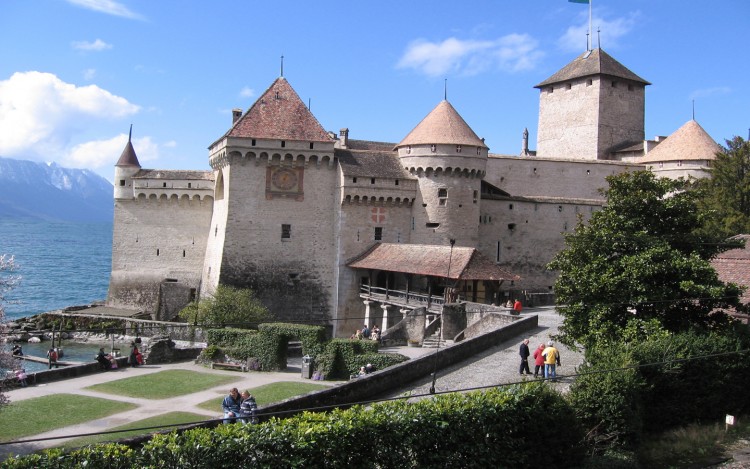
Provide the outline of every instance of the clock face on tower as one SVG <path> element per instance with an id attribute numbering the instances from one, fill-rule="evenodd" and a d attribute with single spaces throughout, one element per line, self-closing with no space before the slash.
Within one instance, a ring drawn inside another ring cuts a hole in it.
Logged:
<path id="1" fill-rule="evenodd" d="M 298 201 L 303 200 L 303 185 L 304 167 L 283 167 L 275 166 L 273 167 L 267 167 L 266 180 L 266 199 L 286 198 Z"/>
<path id="2" fill-rule="evenodd" d="M 272 176 L 272 184 L 275 189 L 282 191 L 288 191 L 293 189 L 297 184 L 298 178 L 296 173 L 293 169 L 287 168 L 281 168 L 274 172 Z"/>

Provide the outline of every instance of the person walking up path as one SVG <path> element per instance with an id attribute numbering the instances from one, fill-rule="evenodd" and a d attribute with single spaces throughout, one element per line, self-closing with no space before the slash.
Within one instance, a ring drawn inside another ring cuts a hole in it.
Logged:
<path id="1" fill-rule="evenodd" d="M 529 368 L 528 359 L 530 355 L 529 346 L 528 348 L 529 341 L 528 337 L 521 342 L 519 350 L 519 354 L 521 358 L 521 362 L 519 368 L 519 375 L 523 375 L 525 370 L 526 375 L 530 375 L 531 373 Z"/>

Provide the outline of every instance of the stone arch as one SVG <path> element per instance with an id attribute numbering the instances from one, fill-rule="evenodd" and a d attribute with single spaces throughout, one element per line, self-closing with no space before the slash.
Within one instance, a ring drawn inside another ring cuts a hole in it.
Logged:
<path id="1" fill-rule="evenodd" d="M 219 170 L 217 173 L 216 178 L 214 193 L 215 200 L 223 200 L 225 195 L 224 193 L 225 189 L 224 180 L 223 170 Z"/>

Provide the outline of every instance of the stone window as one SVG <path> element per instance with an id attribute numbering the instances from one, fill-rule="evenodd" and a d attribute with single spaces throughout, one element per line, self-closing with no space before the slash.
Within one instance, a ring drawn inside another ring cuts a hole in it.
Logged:
<path id="1" fill-rule="evenodd" d="M 120 183 L 119 185 L 121 186 L 125 186 L 125 180 L 120 180 L 119 183 Z"/>
<path id="2" fill-rule="evenodd" d="M 252 139 L 251 142 L 251 144 L 252 146 L 256 146 L 256 139 Z"/>
<path id="3" fill-rule="evenodd" d="M 371 178 L 371 184 L 375 184 L 375 180 L 376 180 L 375 178 Z"/>
<path id="4" fill-rule="evenodd" d="M 291 225 L 289 224 L 282 224 L 281 227 L 281 239 L 291 239 Z"/>
<path id="5" fill-rule="evenodd" d="M 399 185 L 399 181 L 397 178 L 395 181 L 395 185 L 397 186 Z"/>
<path id="6" fill-rule="evenodd" d="M 353 177 L 352 180 L 353 183 L 357 183 L 357 177 Z"/>
<path id="7" fill-rule="evenodd" d="M 501 262 L 501 241 L 498 240 L 496 244 L 496 262 Z"/>
<path id="8" fill-rule="evenodd" d="M 284 148 L 286 143 L 285 141 L 281 141 L 281 147 Z"/>
<path id="9" fill-rule="evenodd" d="M 593 80 L 592 79 L 588 79 L 586 85 L 587 86 L 591 86 L 593 84 Z"/>
<path id="10" fill-rule="evenodd" d="M 380 241 L 382 240 L 383 232 L 383 228 L 381 227 L 375 227 L 374 232 L 374 240 L 376 241 Z"/>
<path id="11" fill-rule="evenodd" d="M 164 182 L 162 187 L 165 188 L 167 187 L 167 183 L 165 182 Z"/>
<path id="12" fill-rule="evenodd" d="M 447 188 L 439 188 L 438 190 L 438 194 L 439 206 L 446 206 L 447 204 L 448 193 Z"/>
<path id="13" fill-rule="evenodd" d="M 436 146 L 437 145 L 433 144 L 431 146 L 431 152 L 435 153 L 436 151 Z"/>
<path id="14" fill-rule="evenodd" d="M 473 203 L 477 203 L 478 199 L 478 192 L 479 191 L 475 190 L 473 192 Z"/>
<path id="15" fill-rule="evenodd" d="M 571 83 L 567 83 L 566 88 L 567 90 L 571 90 L 572 89 L 572 85 Z"/>
<path id="16" fill-rule="evenodd" d="M 186 258 L 186 250 L 183 250 L 182 254 L 184 259 L 185 256 Z"/>
<path id="17" fill-rule="evenodd" d="M 611 83 L 611 87 L 613 88 L 617 88 L 618 82 L 613 80 Z"/>
<path id="18" fill-rule="evenodd" d="M 514 208 L 513 204 L 511 204 L 513 203 L 509 204 L 509 210 L 513 210 Z"/>
<path id="19" fill-rule="evenodd" d="M 192 188 L 192 184 L 190 183 L 188 183 L 188 187 L 189 189 Z"/>
<path id="20" fill-rule="evenodd" d="M 456 151 L 457 153 L 461 153 L 462 149 L 462 146 L 461 145 L 457 145 L 456 147 Z"/>
<path id="21" fill-rule="evenodd" d="M 309 149 L 313 150 L 312 149 L 314 148 L 314 144 L 315 143 L 311 142 L 309 144 Z"/>
<path id="22" fill-rule="evenodd" d="M 681 160 L 677 162 L 677 166 L 680 167 L 681 167 L 683 162 Z"/>
<path id="23" fill-rule="evenodd" d="M 160 254 L 160 249 L 157 248 L 156 251 L 156 256 L 158 257 Z"/>
<path id="24" fill-rule="evenodd" d="M 407 154 L 410 154 L 411 152 L 411 146 L 409 146 L 411 145 L 407 146 Z"/>

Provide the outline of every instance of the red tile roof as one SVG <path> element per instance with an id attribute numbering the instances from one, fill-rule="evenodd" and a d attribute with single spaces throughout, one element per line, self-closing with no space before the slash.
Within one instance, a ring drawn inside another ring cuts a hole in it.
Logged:
<path id="1" fill-rule="evenodd" d="M 429 144 L 451 144 L 482 147 L 487 148 L 483 140 L 479 138 L 448 101 L 444 100 L 440 103 L 395 147 L 410 145 Z"/>
<path id="2" fill-rule="evenodd" d="M 241 118 L 236 122 L 225 136 L 232 137 L 319 142 L 332 142 L 333 140 L 305 105 L 285 78 L 279 77 L 271 85 Z"/>
<path id="3" fill-rule="evenodd" d="M 455 247 L 439 245 L 424 245 L 379 243 L 372 246 L 361 254 L 348 262 L 347 266 L 358 269 L 372 269 L 446 278 L 466 280 L 519 280 L 520 277 L 502 269 L 475 249 L 467 247 Z"/>

